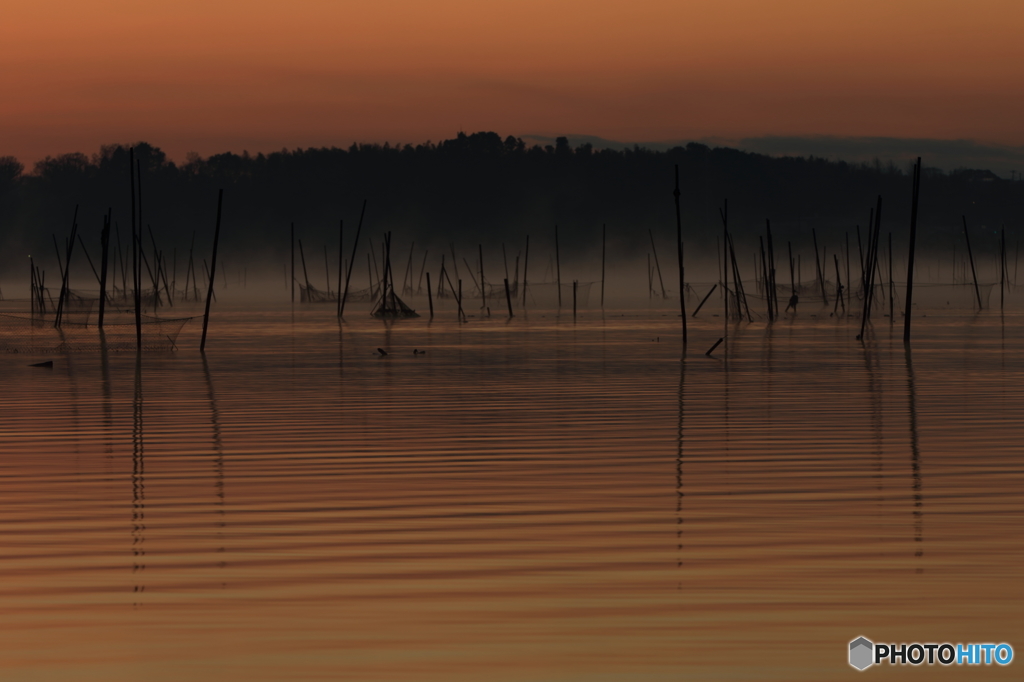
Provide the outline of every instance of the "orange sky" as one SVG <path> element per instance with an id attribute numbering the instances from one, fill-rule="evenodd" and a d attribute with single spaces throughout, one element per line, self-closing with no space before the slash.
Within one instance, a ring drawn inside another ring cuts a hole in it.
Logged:
<path id="1" fill-rule="evenodd" d="M 493 130 L 501 134 L 587 134 L 628 141 L 811 134 L 960 138 L 1014 145 L 1024 145 L 1024 3 L 1019 0 L 898 2 L 893 0 L 717 0 L 713 2 L 634 0 L 391 0 L 271 2 L 264 0 L 178 0 L 162 3 L 121 0 L 37 0 L 6 5 L 0 29 L 0 155 L 13 154 L 29 165 L 44 155 L 75 151 L 95 152 L 102 143 L 146 140 L 181 160 L 186 152 L 265 151 L 302 146 L 347 145 L 354 141 L 418 142 L 448 138 L 458 131 Z"/>

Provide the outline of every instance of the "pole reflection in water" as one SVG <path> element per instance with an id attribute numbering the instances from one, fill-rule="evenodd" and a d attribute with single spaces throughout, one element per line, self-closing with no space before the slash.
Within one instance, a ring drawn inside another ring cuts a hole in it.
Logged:
<path id="1" fill-rule="evenodd" d="M 685 495 L 683 485 L 684 430 L 685 398 L 685 383 L 686 363 L 685 355 L 680 361 L 680 371 L 678 391 L 677 455 L 676 460 L 676 491 L 677 503 L 676 507 L 677 523 L 677 548 L 678 552 L 677 565 L 680 569 L 683 565 L 683 540 L 684 520 L 682 510 Z M 682 583 L 678 582 L 678 589 L 682 590 Z"/>
<path id="2" fill-rule="evenodd" d="M 923 500 L 917 415 L 916 396 L 916 385 L 911 350 L 907 345 L 905 352 L 908 392 L 909 421 L 911 440 L 911 467 L 912 475 L 914 540 L 917 545 L 914 556 L 923 557 Z M 919 573 L 924 569 L 918 568 Z"/>
<path id="3" fill-rule="evenodd" d="M 877 347 L 870 346 L 866 338 L 862 342 L 868 397 L 870 405 L 870 417 L 871 431 L 874 439 L 877 483 L 877 488 L 881 495 L 884 485 L 883 419 L 882 388 L 880 377 L 881 368 L 879 364 L 880 360 Z"/>
<path id="4" fill-rule="evenodd" d="M 211 375 L 206 355 L 202 354 L 202 361 L 203 371 L 206 384 L 209 403 L 213 442 L 215 478 L 215 487 L 218 500 L 218 553 L 224 554 L 225 550 L 224 541 L 224 529 L 226 525 L 225 514 L 225 489 L 224 452 L 219 414 Z M 227 564 L 222 556 L 219 567 L 224 568 Z M 226 586 L 222 582 L 222 587 Z"/>
<path id="5" fill-rule="evenodd" d="M 142 359 L 141 353 L 137 353 L 135 362 L 132 441 L 133 448 L 132 489 L 132 550 L 134 559 L 132 573 L 141 573 L 145 568 L 145 473 L 143 413 Z M 141 576 L 138 576 L 133 591 L 141 594 L 146 588 Z M 142 605 L 138 596 L 134 606 Z"/>

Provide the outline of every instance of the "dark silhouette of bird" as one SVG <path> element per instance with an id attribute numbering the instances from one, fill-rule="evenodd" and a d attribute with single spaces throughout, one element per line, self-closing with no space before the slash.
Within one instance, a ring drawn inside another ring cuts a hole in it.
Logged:
<path id="1" fill-rule="evenodd" d="M 426 354 L 426 351 L 421 351 L 417 349 L 414 349 L 413 352 L 414 355 L 425 354 Z"/>
<path id="2" fill-rule="evenodd" d="M 378 353 L 383 357 L 388 355 L 387 351 L 381 348 L 377 348 Z"/>
<path id="3" fill-rule="evenodd" d="M 784 312 L 788 312 L 791 307 L 795 314 L 799 299 L 797 293 L 794 292 L 790 298 L 787 306 Z"/>

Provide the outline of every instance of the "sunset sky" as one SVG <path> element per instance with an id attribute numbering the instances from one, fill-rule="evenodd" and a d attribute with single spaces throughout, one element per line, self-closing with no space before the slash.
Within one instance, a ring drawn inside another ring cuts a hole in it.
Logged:
<path id="1" fill-rule="evenodd" d="M 0 155 L 15 155 L 28 166 L 44 156 L 73 151 L 96 152 L 102 143 L 149 141 L 180 161 L 189 150 L 204 154 L 386 141 L 419 143 L 483 129 L 515 135 L 587 134 L 615 140 L 646 141 L 786 135 L 877 136 L 974 140 L 1004 145 L 1024 145 L 1024 4 L 1020 0 L 896 2 L 892 0 L 668 1 L 409 0 L 269 2 L 265 0 L 179 0 L 161 3 L 120 0 L 39 0 L 7 4 L 0 30 Z"/>

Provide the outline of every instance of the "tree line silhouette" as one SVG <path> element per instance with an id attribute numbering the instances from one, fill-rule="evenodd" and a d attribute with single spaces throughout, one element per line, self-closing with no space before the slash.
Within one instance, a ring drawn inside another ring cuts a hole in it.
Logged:
<path id="1" fill-rule="evenodd" d="M 226 255 L 286 253 L 290 223 L 309 245 L 336 247 L 339 218 L 353 227 L 363 200 L 368 200 L 367 232 L 392 230 L 398 239 L 441 250 L 449 244 L 519 245 L 526 234 L 542 248 L 557 223 L 565 259 L 599 252 L 602 223 L 608 225 L 609 253 L 620 256 L 641 255 L 649 246 L 647 229 L 674 241 L 673 168 L 679 165 L 684 239 L 689 247 L 714 249 L 721 228 L 718 207 L 729 198 L 730 229 L 737 239 L 756 239 L 768 217 L 779 239 L 808 240 L 813 227 L 821 240 L 834 242 L 857 225 L 865 226 L 877 194 L 887 199 L 883 228 L 903 237 L 910 218 L 911 172 L 890 163 L 854 164 L 817 158 L 779 158 L 693 143 L 665 151 L 595 149 L 587 144 L 572 148 L 565 137 L 550 146 L 528 146 L 520 139 L 487 131 L 417 145 L 355 144 L 348 148 L 314 148 L 255 154 L 189 155 L 184 163 L 174 164 L 159 148 L 143 142 L 133 146 L 141 167 L 143 220 L 166 247 L 187 248 L 194 230 L 203 248 L 211 239 L 218 189 L 225 189 L 223 242 Z M 0 266 L 19 267 L 28 253 L 53 254 L 53 233 L 61 240 L 68 232 L 76 204 L 82 233 L 96 244 L 106 208 L 113 207 L 114 223 L 128 224 L 128 145 L 104 145 L 97 154 L 70 153 L 43 159 L 29 172 L 13 157 L 0 157 Z M 1014 239 L 1020 222 L 1024 182 L 1003 180 L 984 170 L 928 171 L 926 158 L 921 190 L 920 249 L 942 248 L 961 231 L 961 214 L 979 229 L 979 249 L 993 248 L 1002 225 Z"/>

